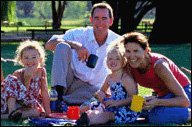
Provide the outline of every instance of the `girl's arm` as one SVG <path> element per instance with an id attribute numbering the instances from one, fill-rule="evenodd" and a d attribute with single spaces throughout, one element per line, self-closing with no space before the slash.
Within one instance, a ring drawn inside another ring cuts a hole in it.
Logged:
<path id="1" fill-rule="evenodd" d="M 106 97 L 107 93 L 107 90 L 108 92 L 109 86 L 108 82 L 109 80 L 108 81 L 109 77 L 108 75 L 104 83 L 101 88 L 95 95 L 96 98 L 101 102 L 103 102 L 104 97 L 102 97 L 102 96 L 104 93 Z"/>
<path id="2" fill-rule="evenodd" d="M 132 76 L 125 74 L 124 75 L 122 79 L 122 84 L 125 88 L 127 92 L 128 96 L 128 98 L 121 100 L 118 101 L 118 106 L 130 105 L 132 100 L 133 95 L 139 94 L 138 93 L 137 84 L 132 77 Z"/>
<path id="3" fill-rule="evenodd" d="M 122 106 L 126 105 L 130 105 L 132 100 L 133 95 L 136 95 L 138 93 L 137 86 L 136 82 L 134 80 L 130 75 L 124 74 L 123 78 L 122 79 L 122 84 L 125 88 L 127 92 L 128 96 L 128 98 L 121 100 L 116 100 L 118 101 L 114 100 L 108 100 L 106 103 L 106 107 L 110 108 L 111 107 Z"/>
<path id="4" fill-rule="evenodd" d="M 50 101 L 48 91 L 47 81 L 47 77 L 45 67 L 43 70 L 43 75 L 41 88 L 42 100 L 44 108 L 46 112 L 46 114 L 47 114 L 51 113 L 50 106 Z"/>
<path id="5" fill-rule="evenodd" d="M 150 107 L 152 108 L 157 106 L 161 106 L 176 107 L 174 106 L 183 107 L 188 107 L 190 103 L 188 98 L 184 90 L 181 85 L 177 80 L 173 74 L 169 67 L 169 65 L 166 60 L 162 60 L 157 63 L 155 67 L 155 72 L 158 77 L 163 81 L 171 93 L 172 93 L 176 96 L 174 98 L 166 99 L 160 99 L 153 97 L 145 98 L 150 102 L 146 102 L 144 106 L 146 107 Z"/>

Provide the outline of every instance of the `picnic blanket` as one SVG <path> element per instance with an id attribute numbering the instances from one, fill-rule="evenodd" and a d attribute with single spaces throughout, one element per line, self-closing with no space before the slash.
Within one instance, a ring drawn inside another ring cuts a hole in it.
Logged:
<path id="1" fill-rule="evenodd" d="M 75 121 L 77 120 L 62 119 L 54 118 L 31 118 L 30 117 L 29 122 L 34 124 L 38 126 L 51 126 L 49 125 L 53 126 L 57 126 L 60 125 L 58 126 L 65 125 L 76 125 Z"/>

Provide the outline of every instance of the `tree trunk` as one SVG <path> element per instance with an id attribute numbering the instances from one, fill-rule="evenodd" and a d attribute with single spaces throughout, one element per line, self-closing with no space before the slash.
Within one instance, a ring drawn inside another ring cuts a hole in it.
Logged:
<path id="1" fill-rule="evenodd" d="M 53 29 L 59 28 L 57 24 L 58 24 L 58 21 L 57 18 L 58 20 L 57 16 L 58 18 L 55 5 L 55 1 L 52 1 L 52 17 L 53 21 L 52 25 Z"/>
<path id="2" fill-rule="evenodd" d="M 133 31 L 136 28 L 134 28 L 135 26 L 134 21 L 135 7 L 137 2 L 132 0 L 128 1 L 119 1 L 119 6 L 121 21 L 121 29 L 120 33 L 121 35 L 125 33 Z"/>
<path id="3" fill-rule="evenodd" d="M 187 13 L 191 12 L 187 9 L 190 9 L 184 4 L 187 4 L 182 2 L 176 3 L 178 2 L 170 2 L 165 4 L 165 3 L 166 2 L 158 0 L 160 1 L 156 1 L 156 18 L 155 22 L 153 26 L 153 31 L 152 31 L 149 39 L 149 43 L 187 43 L 191 42 L 190 36 L 186 28 L 189 28 L 189 18 L 188 18 L 190 14 Z"/>
<path id="4" fill-rule="evenodd" d="M 116 33 L 120 33 L 120 31 L 118 29 L 120 16 L 119 13 L 119 2 L 118 1 L 114 1 L 108 0 L 107 2 L 113 9 L 114 20 L 112 26 L 109 28 Z"/>
<path id="5" fill-rule="evenodd" d="M 65 9 L 66 1 L 63 1 L 63 5 L 61 1 L 59 1 L 58 8 L 57 12 L 56 10 L 55 1 L 52 1 L 52 13 L 53 21 L 52 25 L 53 29 L 57 29 L 60 28 L 63 15 L 63 13 Z"/>

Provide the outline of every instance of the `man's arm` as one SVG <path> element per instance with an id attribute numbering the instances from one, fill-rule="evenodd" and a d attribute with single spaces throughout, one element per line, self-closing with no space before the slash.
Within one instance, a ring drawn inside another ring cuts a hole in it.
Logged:
<path id="1" fill-rule="evenodd" d="M 50 40 L 46 43 L 45 47 L 47 50 L 54 51 L 57 44 L 63 42 L 68 43 L 71 47 L 72 49 L 76 49 L 77 50 L 82 47 L 82 44 L 78 42 L 72 41 L 65 41 L 62 39 L 56 39 L 54 40 Z"/>
<path id="2" fill-rule="evenodd" d="M 54 51 L 57 44 L 61 42 L 57 41 L 57 39 L 53 40 L 51 40 L 47 41 L 45 45 L 45 49 L 52 51 Z"/>
<path id="3" fill-rule="evenodd" d="M 63 42 L 67 43 L 72 47 L 70 48 L 77 50 L 75 51 L 79 54 L 78 59 L 80 60 L 84 60 L 81 62 L 85 62 L 85 61 L 89 56 L 90 55 L 88 50 L 86 50 L 88 49 L 84 47 L 81 43 L 74 41 L 65 41 L 62 39 L 57 39 L 53 40 L 49 40 L 46 44 L 45 47 L 47 50 L 54 51 L 57 44 Z"/>

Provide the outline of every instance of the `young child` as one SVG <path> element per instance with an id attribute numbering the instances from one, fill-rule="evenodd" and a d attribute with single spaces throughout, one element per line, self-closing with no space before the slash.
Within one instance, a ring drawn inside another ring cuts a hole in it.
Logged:
<path id="1" fill-rule="evenodd" d="M 27 40 L 27 41 L 21 43 L 18 47 L 16 51 L 15 64 L 21 64 L 24 68 L 15 71 L 12 75 L 8 75 L 1 84 L 1 119 L 8 119 L 12 120 L 16 122 L 21 118 L 34 117 L 36 117 L 48 114 L 46 113 L 51 113 L 49 102 L 49 97 L 47 83 L 46 71 L 44 67 L 45 63 L 45 51 L 43 47 L 39 43 L 35 41 L 31 41 Z M 20 106 L 19 108 L 17 107 Z"/>
<path id="2" fill-rule="evenodd" d="M 120 46 L 116 46 L 112 47 L 108 53 L 107 58 L 107 64 L 108 68 L 113 72 L 106 78 L 105 82 L 101 88 L 99 92 L 98 91 L 96 95 L 98 99 L 98 100 L 104 104 L 106 109 L 104 112 L 100 110 L 101 111 L 92 111 L 90 110 L 85 113 L 82 113 L 81 117 L 76 121 L 77 125 L 82 125 L 87 124 L 85 125 L 100 124 L 106 123 L 109 121 L 113 121 L 116 123 L 125 123 L 134 122 L 137 118 L 139 114 L 138 112 L 131 111 L 130 109 L 130 105 L 132 100 L 132 96 L 137 94 L 137 87 L 135 82 L 128 72 L 126 72 L 123 68 L 126 64 L 126 59 L 124 56 L 125 50 L 123 46 L 119 45 Z M 107 99 L 107 101 L 104 101 L 107 94 L 107 92 L 109 88 L 110 88 L 112 96 L 113 99 Z"/>

